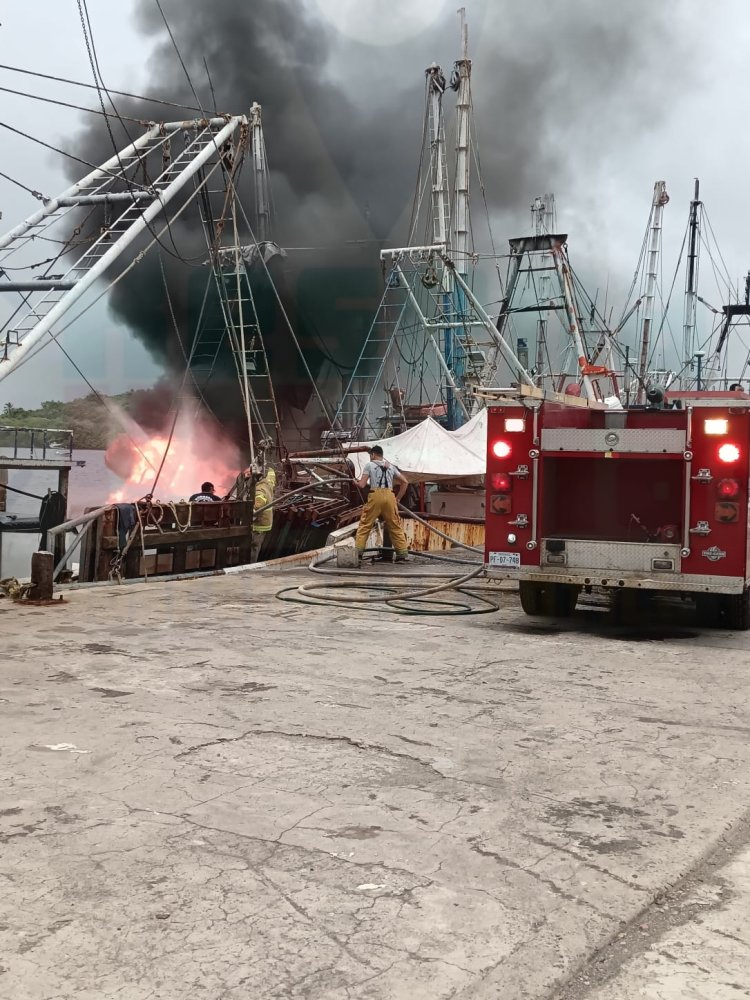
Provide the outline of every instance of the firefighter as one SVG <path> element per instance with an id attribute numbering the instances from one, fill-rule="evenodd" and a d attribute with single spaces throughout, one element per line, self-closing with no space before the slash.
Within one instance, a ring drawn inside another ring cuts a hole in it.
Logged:
<path id="1" fill-rule="evenodd" d="M 257 562 L 260 551 L 267 534 L 271 530 L 273 523 L 273 506 L 266 506 L 273 501 L 276 482 L 276 475 L 274 469 L 269 469 L 256 485 L 255 491 L 254 512 L 266 507 L 254 518 L 251 547 L 251 562 Z"/>
<path id="2" fill-rule="evenodd" d="M 368 485 L 370 489 L 367 501 L 362 512 L 356 536 L 356 547 L 360 563 L 371 530 L 376 520 L 382 518 L 396 552 L 396 562 L 407 561 L 408 544 L 398 513 L 397 502 L 401 500 L 408 486 L 408 482 L 401 472 L 392 464 L 384 460 L 382 447 L 375 445 L 370 451 L 370 460 L 365 466 L 361 476 L 355 483 L 361 489 Z M 398 493 L 394 495 L 393 489 L 394 484 L 398 484 Z"/>

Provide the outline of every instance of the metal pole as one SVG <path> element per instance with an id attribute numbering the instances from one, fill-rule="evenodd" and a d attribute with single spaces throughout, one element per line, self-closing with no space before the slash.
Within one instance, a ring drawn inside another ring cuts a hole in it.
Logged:
<path id="1" fill-rule="evenodd" d="M 62 556 L 55 567 L 53 573 L 53 581 L 57 577 L 81 543 L 94 523 L 94 520 L 90 520 L 75 537 L 72 543 Z"/>
<path id="2" fill-rule="evenodd" d="M 687 264 L 683 345 L 683 358 L 685 362 L 694 356 L 696 319 L 698 266 L 699 262 L 699 209 L 700 205 L 699 196 L 699 179 L 695 179 L 694 197 L 690 204 L 689 239 L 689 246 Z"/>
<path id="3" fill-rule="evenodd" d="M 508 271 L 505 294 L 501 302 L 497 319 L 494 325 L 497 336 L 492 337 L 495 344 L 487 366 L 490 373 L 496 373 L 499 355 L 503 353 L 503 349 L 498 341 L 505 343 L 505 330 L 514 293 L 520 270 L 521 263 L 525 252 L 521 245 L 515 245 L 511 240 L 511 254 Z"/>
<path id="4" fill-rule="evenodd" d="M 264 242 L 270 239 L 270 217 L 267 167 L 264 136 L 262 126 L 262 108 L 260 104 L 254 103 L 251 108 L 251 143 L 254 173 L 255 194 L 259 241 Z"/>
<path id="5" fill-rule="evenodd" d="M 71 529 L 87 523 L 94 520 L 113 507 L 113 505 L 107 504 L 93 510 L 79 517 L 52 528 L 48 529 L 48 535 L 52 536 L 70 531 Z"/>
<path id="6" fill-rule="evenodd" d="M 439 65 L 434 64 L 426 70 L 428 89 L 429 139 L 431 156 L 432 192 L 432 242 L 446 248 L 448 241 L 450 213 L 448 179 L 446 164 L 445 137 L 442 106 L 442 99 L 445 88 L 445 78 Z"/>
<path id="7" fill-rule="evenodd" d="M 473 292 L 460 274 L 454 273 L 455 279 L 463 290 L 467 299 L 481 320 L 494 343 L 497 351 L 502 354 L 512 371 L 516 372 L 521 381 L 530 386 L 535 387 L 534 382 L 528 372 L 521 364 L 516 355 L 506 341 L 499 336 L 497 328 L 490 317 L 476 298 Z"/>
<path id="8" fill-rule="evenodd" d="M 581 379 L 587 398 L 594 400 L 596 395 L 589 376 L 582 371 L 582 367 L 586 362 L 586 354 L 577 313 L 574 291 L 570 273 L 570 269 L 561 246 L 557 244 L 552 247 L 552 255 L 558 274 L 564 295 L 566 312 L 568 319 L 568 331 L 576 348 Z"/>
<path id="9" fill-rule="evenodd" d="M 454 193 L 455 212 L 453 226 L 453 256 L 459 272 L 464 276 L 468 273 L 469 207 L 470 184 L 471 102 L 471 61 L 468 55 L 468 28 L 465 17 L 465 8 L 461 8 L 458 12 L 461 18 L 462 55 L 455 65 L 458 75 L 456 169 Z"/>
<path id="10" fill-rule="evenodd" d="M 458 76 L 456 163 L 456 170 L 454 190 L 454 211 L 452 243 L 453 258 L 459 273 L 466 278 L 468 274 L 468 253 L 470 198 L 471 99 L 471 61 L 468 54 L 468 30 L 465 8 L 459 10 L 461 25 L 461 57 L 455 65 Z M 446 360 L 458 379 L 463 378 L 465 365 L 465 343 L 459 337 L 460 321 L 466 315 L 466 300 L 460 287 L 456 287 L 453 294 L 454 302 L 454 312 L 458 321 L 455 329 L 446 330 Z M 459 425 L 453 401 L 449 398 L 448 402 L 449 430 Z"/>
<path id="11" fill-rule="evenodd" d="M 428 120 L 432 185 L 432 242 L 444 249 L 449 245 L 450 218 L 450 204 L 449 181 L 447 169 L 445 133 L 442 100 L 447 85 L 440 65 L 432 64 L 426 71 L 428 91 Z M 442 348 L 438 345 L 437 351 L 442 369 L 450 370 L 453 366 L 454 345 L 453 330 L 447 325 L 441 329 Z M 452 312 L 452 300 L 453 284 L 450 273 L 444 268 L 442 279 L 441 310 L 445 316 Z M 455 404 L 453 394 L 455 384 L 451 375 L 446 396 L 449 421 Z"/>
<path id="12" fill-rule="evenodd" d="M 451 371 L 442 352 L 429 327 L 427 320 L 422 311 L 420 305 L 406 279 L 400 266 L 396 267 L 400 278 L 404 285 L 409 301 L 426 330 L 429 341 L 435 349 L 438 361 L 446 376 L 447 382 L 456 395 L 456 400 L 468 420 L 469 413 L 460 396 L 459 388 L 456 384 Z M 461 281 L 460 276 L 455 276 Z"/>

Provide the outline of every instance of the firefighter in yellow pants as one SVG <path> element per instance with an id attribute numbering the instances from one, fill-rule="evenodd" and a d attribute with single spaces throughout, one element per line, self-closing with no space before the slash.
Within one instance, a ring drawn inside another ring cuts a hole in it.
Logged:
<path id="1" fill-rule="evenodd" d="M 396 562 L 407 560 L 408 543 L 399 517 L 397 503 L 403 496 L 408 486 L 408 482 L 401 472 L 392 464 L 384 460 L 382 447 L 375 445 L 370 451 L 370 460 L 365 466 L 357 484 L 358 488 L 370 487 L 369 495 L 362 512 L 356 536 L 356 547 L 360 560 L 365 549 L 370 532 L 376 520 L 382 517 L 396 552 Z M 398 495 L 393 494 L 394 484 L 398 484 Z"/>

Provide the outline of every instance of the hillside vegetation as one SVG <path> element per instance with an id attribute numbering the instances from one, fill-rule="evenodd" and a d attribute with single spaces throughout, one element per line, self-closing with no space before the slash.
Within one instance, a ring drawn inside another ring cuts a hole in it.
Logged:
<path id="1" fill-rule="evenodd" d="M 120 430 L 108 411 L 102 397 L 92 394 L 67 402 L 56 400 L 45 401 L 37 409 L 24 409 L 7 402 L 0 410 L 0 428 L 7 427 L 45 428 L 72 431 L 74 436 L 74 447 L 82 449 L 105 449 Z M 116 405 L 132 416 L 137 412 L 154 390 L 131 390 L 125 393 L 105 398 L 107 403 Z"/>

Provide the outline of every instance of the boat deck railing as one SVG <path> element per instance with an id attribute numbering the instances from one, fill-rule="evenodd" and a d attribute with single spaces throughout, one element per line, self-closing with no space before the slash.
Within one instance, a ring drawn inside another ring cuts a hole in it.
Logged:
<path id="1" fill-rule="evenodd" d="M 7 467 L 11 463 L 18 463 L 18 468 L 32 464 L 38 467 L 60 468 L 73 465 L 73 431 L 64 429 L 4 426 L 0 424 L 0 464 Z"/>

